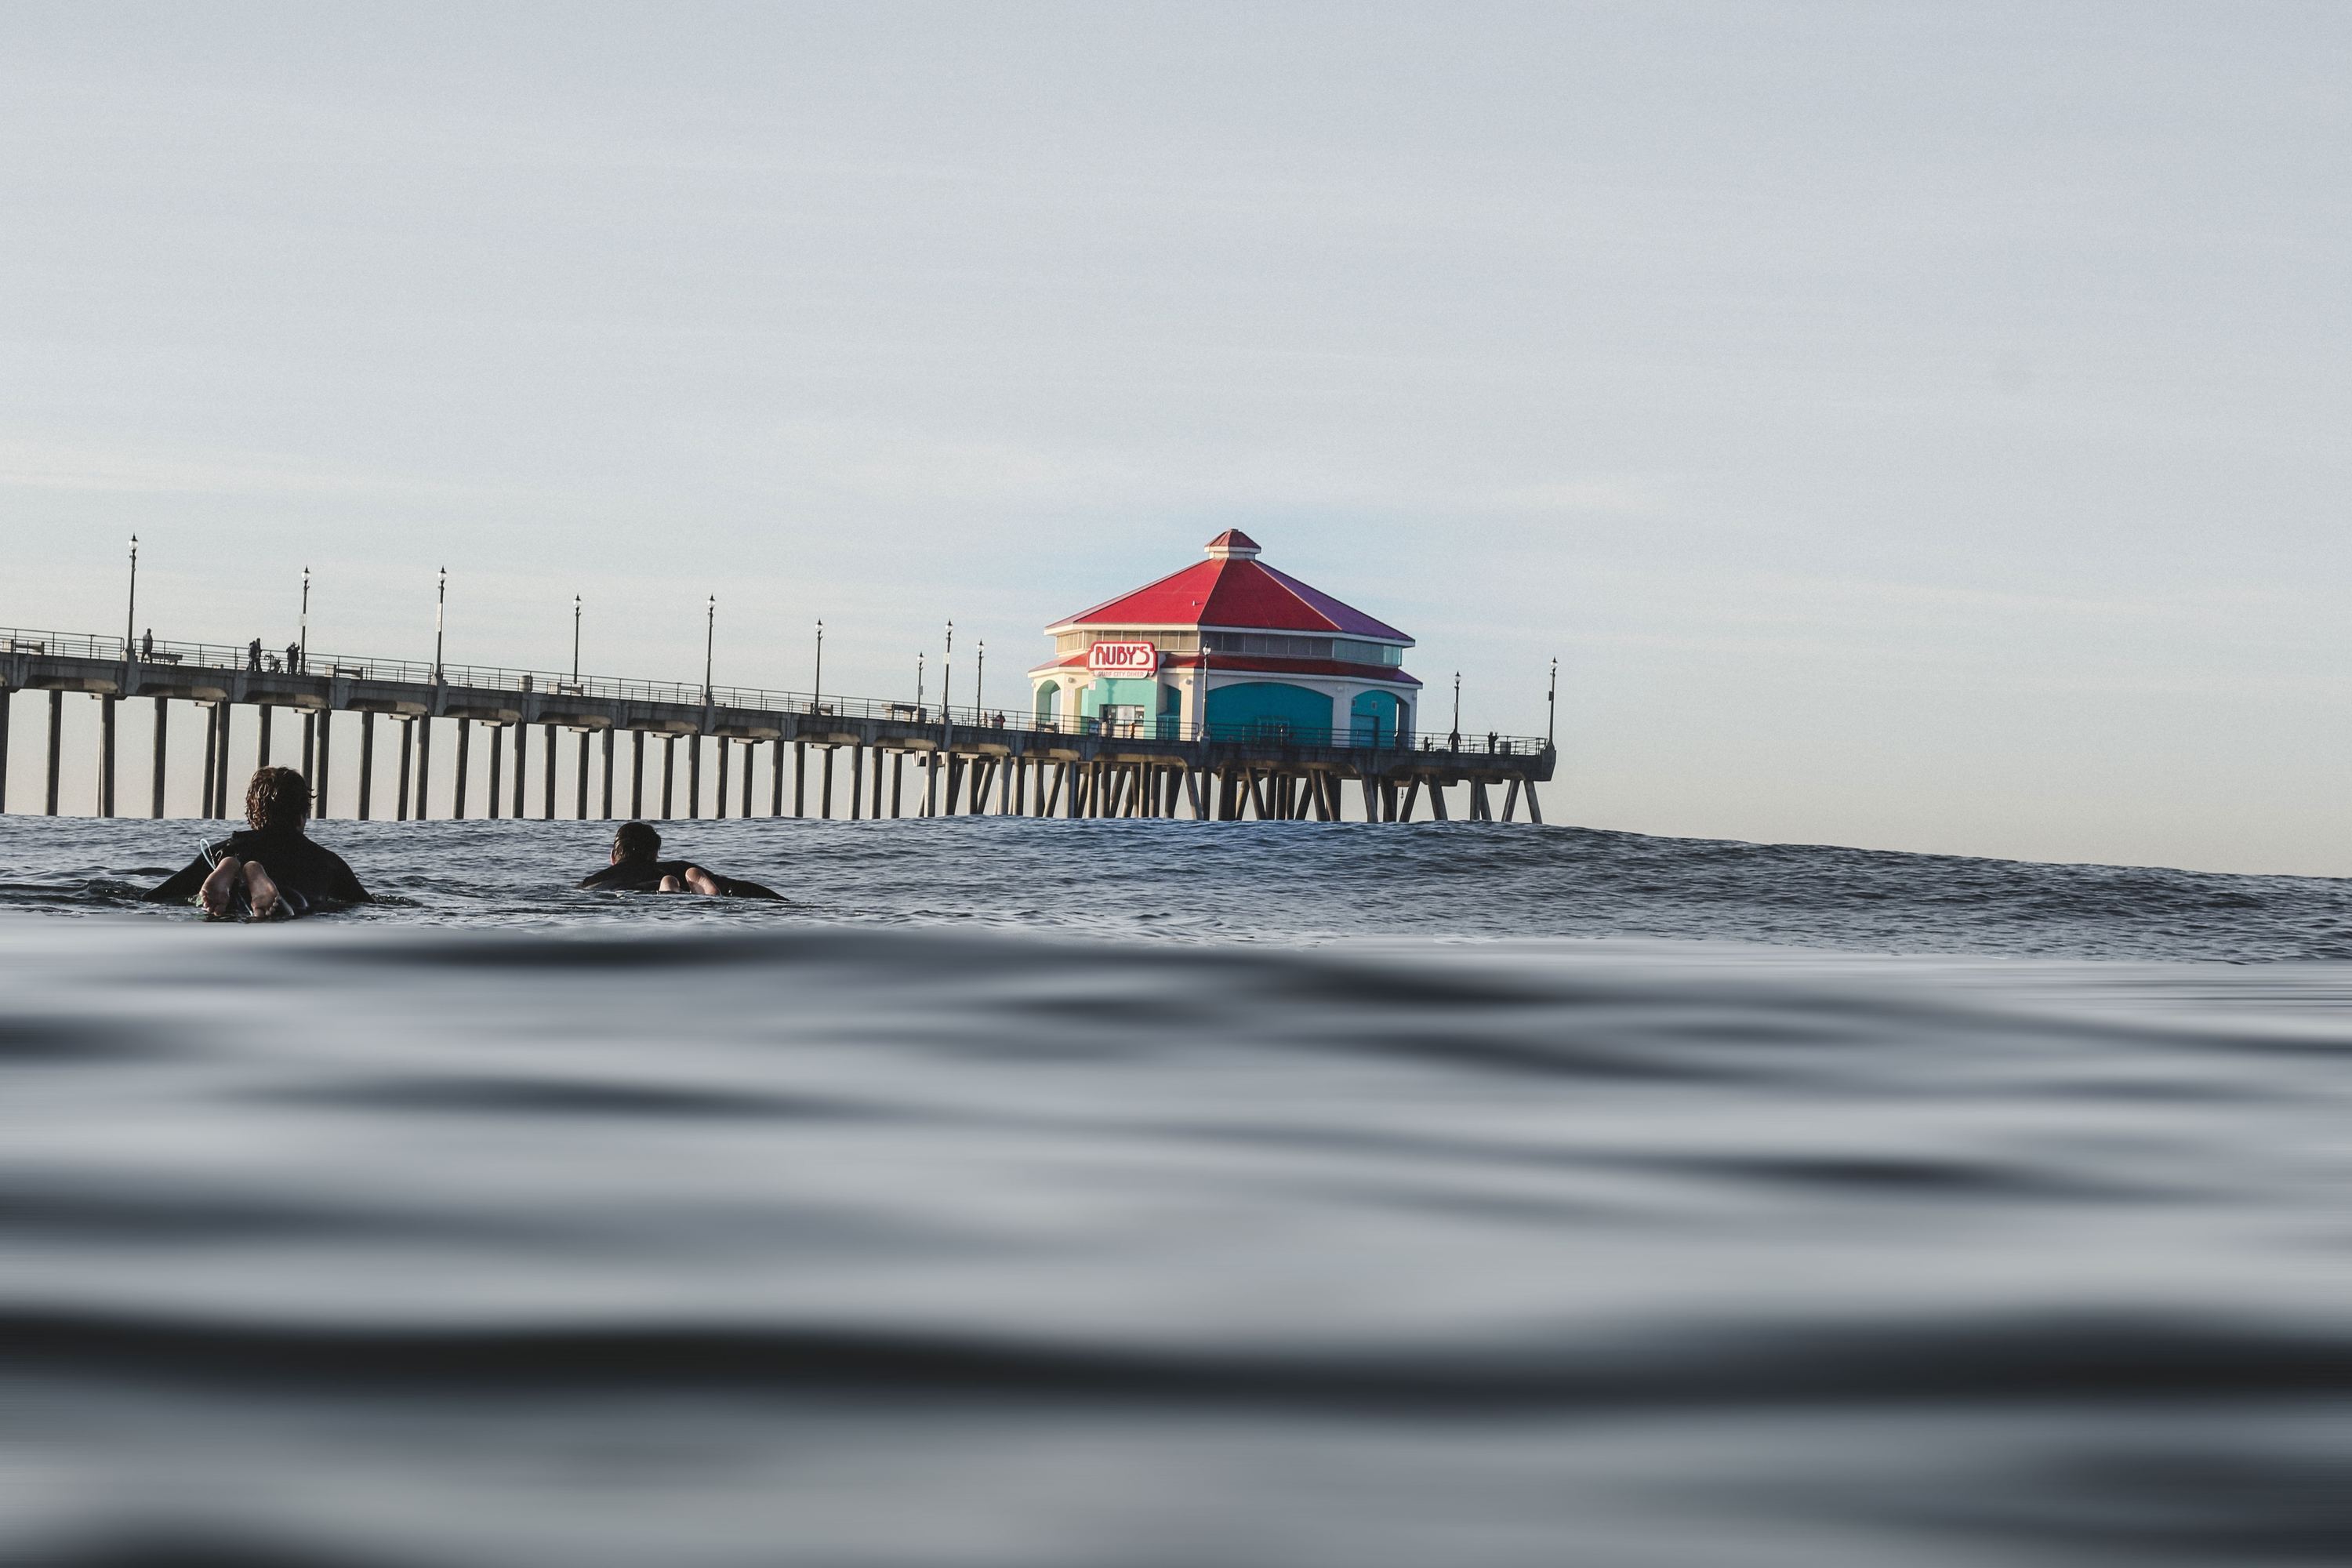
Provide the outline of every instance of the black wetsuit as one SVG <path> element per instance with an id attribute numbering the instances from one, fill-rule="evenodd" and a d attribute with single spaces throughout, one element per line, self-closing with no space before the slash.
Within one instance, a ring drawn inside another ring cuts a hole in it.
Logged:
<path id="1" fill-rule="evenodd" d="M 652 860 L 630 859 L 609 865 L 583 879 L 576 885 L 582 889 L 645 892 L 657 891 L 664 877 L 677 877 L 683 884 L 688 868 L 695 863 L 683 860 Z M 705 869 L 723 895 L 758 899 L 781 899 L 781 895 L 762 884 L 710 874 Z"/>
<path id="2" fill-rule="evenodd" d="M 195 898 L 217 860 L 224 856 L 259 863 L 279 889 L 283 912 L 291 917 L 344 905 L 372 901 L 345 861 L 298 829 L 243 830 L 207 848 L 167 881 L 142 895 L 151 901 L 184 901 Z M 239 906 L 244 907 L 247 895 L 240 889 Z"/>

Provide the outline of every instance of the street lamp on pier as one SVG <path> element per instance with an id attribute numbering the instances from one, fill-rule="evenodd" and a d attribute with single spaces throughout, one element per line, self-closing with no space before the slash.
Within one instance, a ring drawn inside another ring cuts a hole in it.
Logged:
<path id="1" fill-rule="evenodd" d="M 133 657 L 135 619 L 136 577 L 139 541 L 135 534 L 131 537 L 129 550 L 130 569 L 124 645 L 124 657 L 127 663 Z"/>
<path id="2" fill-rule="evenodd" d="M 986 722 L 983 716 L 984 703 L 984 680 L 985 640 L 982 638 L 978 640 L 975 681 L 975 722 Z"/>
<path id="3" fill-rule="evenodd" d="M 1559 669 L 1559 660 L 1555 656 L 1550 662 L 1550 671 L 1547 700 L 1547 748 L 1551 749 L 1555 747 L 1557 691 Z"/>
<path id="4" fill-rule="evenodd" d="M 302 673 L 307 673 L 307 619 L 308 601 L 310 586 L 310 569 L 305 563 L 302 573 L 300 608 L 298 625 L 298 665 Z"/>
<path id="5" fill-rule="evenodd" d="M 952 703 L 951 668 L 953 623 L 950 618 L 946 624 L 942 668 L 942 699 L 943 722 L 952 726 Z"/>
<path id="6" fill-rule="evenodd" d="M 706 620 L 706 668 L 704 690 L 704 701 L 707 708 L 713 704 L 712 668 L 715 641 L 715 594 L 708 598 Z"/>
<path id="7" fill-rule="evenodd" d="M 815 623 L 815 651 L 811 709 L 813 713 L 822 712 L 822 664 L 824 636 L 824 624 L 820 617 Z"/>
<path id="8" fill-rule="evenodd" d="M 576 689 L 580 681 L 580 661 L 582 607 L 583 603 L 581 595 L 574 594 L 574 632 L 572 671 L 572 682 Z"/>
<path id="9" fill-rule="evenodd" d="M 433 668 L 433 681 L 437 685 L 444 683 L 444 641 L 446 579 L 446 569 L 445 565 L 439 569 L 439 579 L 436 595 L 436 653 Z"/>

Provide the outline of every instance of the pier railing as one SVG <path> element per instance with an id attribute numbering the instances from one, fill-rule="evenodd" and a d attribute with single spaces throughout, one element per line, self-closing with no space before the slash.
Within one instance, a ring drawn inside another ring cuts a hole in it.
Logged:
<path id="1" fill-rule="evenodd" d="M 1169 715 L 1131 719 L 1069 716 L 1046 721 L 1015 710 L 853 697 L 824 693 L 595 676 L 538 669 L 376 658 L 288 648 L 114 637 L 0 626 L 0 652 L 308 678 L 456 688 L 631 703 L 662 704 L 929 726 L 953 725 L 962 741 L 973 731 L 1017 732 L 1048 742 L 1056 735 L 1099 741 L 1189 742 L 1464 755 L 1536 756 L 1549 747 L 1545 737 L 1486 732 L 1398 732 L 1388 726 L 1307 727 L 1265 720 L 1188 725 Z"/>

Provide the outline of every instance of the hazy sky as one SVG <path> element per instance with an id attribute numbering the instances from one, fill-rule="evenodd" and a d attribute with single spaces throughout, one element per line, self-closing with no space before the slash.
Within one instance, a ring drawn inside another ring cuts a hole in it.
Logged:
<path id="1" fill-rule="evenodd" d="M 827 619 L 827 688 L 897 696 L 945 618 L 990 643 L 992 702 L 1015 705 L 1048 621 L 1189 562 L 1219 529 L 1245 526 L 1276 563 L 1412 632 L 1432 699 L 1459 668 L 1466 727 L 1540 730 L 1545 661 L 1562 658 L 1560 820 L 1664 833 L 2352 875 L 2352 7 L 2339 4 L 1363 5 L 110 7 L 78 3 L 0 9 L 0 621 L 110 632 L 121 626 L 124 536 L 142 536 L 142 618 L 163 637 L 290 640 L 300 566 L 314 568 L 314 648 L 429 657 L 434 567 L 452 568 L 450 659 L 563 666 L 577 591 L 595 671 L 699 679 L 704 595 L 719 595 L 719 679 L 806 686 L 811 621 Z"/>

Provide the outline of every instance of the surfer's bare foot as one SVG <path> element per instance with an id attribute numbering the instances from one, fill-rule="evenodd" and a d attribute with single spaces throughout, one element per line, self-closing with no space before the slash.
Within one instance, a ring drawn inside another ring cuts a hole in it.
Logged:
<path id="1" fill-rule="evenodd" d="M 226 918 L 245 868 L 242 862 L 232 857 L 224 857 L 215 865 L 202 885 L 199 893 L 199 900 L 208 914 L 215 919 Z"/>
<path id="2" fill-rule="evenodd" d="M 246 878 L 251 909 L 256 920 L 269 920 L 278 910 L 280 900 L 280 892 L 264 867 L 257 861 L 247 863 Z"/>
<path id="3" fill-rule="evenodd" d="M 687 888 L 675 874 L 665 874 L 659 885 L 658 891 L 666 893 L 685 892 Z"/>
<path id="4" fill-rule="evenodd" d="M 685 881 L 688 889 L 703 896 L 720 896 L 721 889 L 710 874 L 697 866 L 689 866 L 685 872 Z"/>

